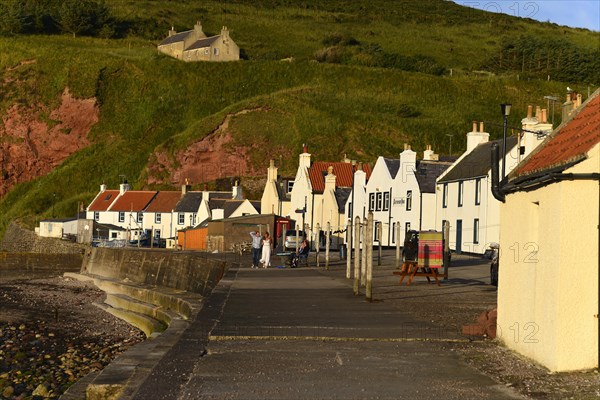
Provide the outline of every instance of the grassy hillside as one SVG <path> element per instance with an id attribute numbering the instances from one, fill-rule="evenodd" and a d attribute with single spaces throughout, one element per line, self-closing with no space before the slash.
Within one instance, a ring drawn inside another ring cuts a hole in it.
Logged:
<path id="1" fill-rule="evenodd" d="M 229 125 L 237 146 L 261 145 L 249 154 L 253 166 L 266 169 L 268 158 L 280 159 L 285 173 L 293 172 L 301 143 L 308 143 L 315 159 L 339 159 L 345 154 L 371 163 L 379 155 L 396 157 L 406 141 L 419 151 L 431 143 L 438 152 L 447 153 L 451 134 L 453 152 L 457 154 L 465 147 L 464 135 L 473 119 L 500 122 L 499 103 L 506 101 L 514 103 L 511 124 L 518 125 L 528 103 L 544 105 L 543 95 L 561 95 L 567 85 L 587 93 L 591 73 L 580 73 L 575 81 L 536 80 L 543 71 L 502 69 L 495 60 L 504 50 L 505 37 L 542 36 L 545 43 L 556 37 L 584 56 L 592 53 L 599 34 L 462 8 L 448 1 L 414 2 L 374 1 L 366 8 L 359 4 L 339 1 L 282 1 L 176 2 L 109 0 L 123 38 L 107 39 L 53 35 L 22 35 L 0 38 L 0 70 L 5 71 L 25 60 L 37 60 L 10 73 L 15 82 L 5 86 L 0 102 L 0 115 L 14 104 L 55 104 L 66 86 L 78 97 L 96 97 L 100 106 L 100 121 L 91 131 L 92 145 L 71 157 L 48 175 L 17 186 L 0 201 L 0 234 L 11 219 L 25 216 L 31 221 L 41 217 L 73 215 L 80 200 L 89 203 L 103 182 L 114 188 L 124 174 L 136 189 L 146 186 L 146 168 L 153 152 L 158 148 L 174 153 L 213 131 L 229 113 L 260 107 L 260 112 L 240 114 Z M 232 38 L 242 47 L 249 60 L 233 63 L 183 63 L 157 54 L 155 46 L 172 24 L 179 30 L 189 29 L 198 18 L 207 33 L 218 33 L 222 25 L 229 26 Z M 360 48 L 342 63 L 318 63 L 313 60 L 315 53 L 327 46 L 325 39 L 335 33 L 354 38 Z M 442 75 L 405 71 L 397 67 L 381 68 L 374 61 L 391 58 L 426 57 L 445 69 Z M 487 64 L 495 75 L 473 73 Z M 493 137 L 499 137 L 501 129 L 489 127 Z M 293 62 L 277 61 L 292 56 Z"/>

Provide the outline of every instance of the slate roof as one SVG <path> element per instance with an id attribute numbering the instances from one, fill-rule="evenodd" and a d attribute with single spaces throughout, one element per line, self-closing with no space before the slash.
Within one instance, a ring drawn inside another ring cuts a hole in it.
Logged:
<path id="1" fill-rule="evenodd" d="M 454 165 L 452 168 L 438 183 L 443 183 L 455 181 L 472 179 L 479 177 L 486 176 L 491 168 L 491 146 L 494 142 L 499 144 L 500 154 L 503 154 L 503 146 L 502 139 L 499 140 L 486 142 L 480 144 L 462 159 L 459 163 Z M 512 136 L 507 138 L 507 146 L 510 151 L 517 143 L 517 138 Z"/>
<path id="2" fill-rule="evenodd" d="M 185 51 L 192 50 L 201 48 L 210 47 L 220 36 L 221 35 L 217 35 L 211 37 L 200 39 L 195 42 L 187 48 L 183 50 Z"/>
<path id="3" fill-rule="evenodd" d="M 400 162 L 399 158 L 392 159 L 390 158 L 384 158 L 385 164 L 386 162 L 387 167 L 392 179 L 395 178 L 400 166 Z"/>
<path id="4" fill-rule="evenodd" d="M 123 195 L 119 196 L 117 200 L 111 207 L 109 211 L 114 211 L 123 212 L 131 211 L 136 212 L 143 211 L 154 197 L 156 196 L 157 192 L 155 191 L 126 191 Z"/>
<path id="5" fill-rule="evenodd" d="M 181 199 L 177 204 L 174 210 L 176 212 L 198 212 L 202 199 L 202 192 L 186 192 Z"/>
<path id="6" fill-rule="evenodd" d="M 338 207 L 339 212 L 341 213 L 345 213 L 345 206 L 350 195 L 353 189 L 349 188 L 336 188 L 335 192 L 334 192 Z"/>
<path id="7" fill-rule="evenodd" d="M 168 213 L 172 212 L 182 197 L 182 191 L 159 191 L 156 196 L 145 209 L 145 212 L 156 212 L 160 213 L 163 212 Z"/>
<path id="8" fill-rule="evenodd" d="M 324 178 L 327 173 L 329 166 L 333 166 L 333 173 L 336 177 L 336 187 L 352 187 L 353 176 L 356 166 L 354 166 L 350 163 L 342 162 L 333 162 L 317 161 L 312 164 L 308 170 L 310 181 L 314 192 L 321 193 L 323 192 L 325 185 Z M 371 167 L 367 164 L 363 164 L 362 167 L 367 176 L 367 181 L 370 177 L 371 173 Z"/>
<path id="9" fill-rule="evenodd" d="M 160 42 L 159 46 L 166 45 L 182 41 L 194 30 L 189 30 L 187 31 L 181 32 L 169 37 Z"/>
<path id="10" fill-rule="evenodd" d="M 586 158 L 587 151 L 600 142 L 600 90 L 597 90 L 582 106 L 572 118 L 560 126 L 514 170 L 511 177 L 521 177 L 540 173 L 551 169 L 555 171 L 563 169 Z"/>
<path id="11" fill-rule="evenodd" d="M 118 190 L 105 190 L 104 192 L 100 193 L 97 197 L 88 208 L 89 211 L 106 211 L 119 194 L 121 192 Z"/>
<path id="12" fill-rule="evenodd" d="M 109 230 L 120 231 L 124 231 L 127 229 L 126 228 L 112 224 L 105 223 L 101 223 L 95 222 L 95 227 L 100 227 Z"/>
<path id="13" fill-rule="evenodd" d="M 435 193 L 436 189 L 436 179 L 453 164 L 450 162 L 443 162 L 431 160 L 421 160 L 417 162 L 417 167 L 415 174 L 421 193 Z"/>
<path id="14" fill-rule="evenodd" d="M 250 201 L 250 202 L 255 209 L 256 209 L 259 214 L 261 213 L 261 201 L 251 200 Z"/>

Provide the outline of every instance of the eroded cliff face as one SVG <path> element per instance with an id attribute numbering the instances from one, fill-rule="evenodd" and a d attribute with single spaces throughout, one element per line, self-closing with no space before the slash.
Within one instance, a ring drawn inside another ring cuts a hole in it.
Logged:
<path id="1" fill-rule="evenodd" d="M 61 96 L 60 105 L 55 109 L 50 109 L 44 104 L 33 104 L 27 105 L 15 104 L 3 113 L 0 128 L 0 197 L 4 195 L 18 183 L 26 182 L 50 172 L 72 154 L 88 146 L 90 142 L 87 137 L 93 125 L 99 121 L 99 108 L 94 98 L 86 99 L 78 99 L 73 96 L 66 87 Z"/>
<path id="2" fill-rule="evenodd" d="M 288 153 L 285 149 L 271 146 L 267 143 L 261 143 L 259 137 L 253 143 L 241 143 L 234 136 L 230 123 L 236 117 L 248 113 L 265 111 L 264 107 L 263 108 L 246 109 L 227 115 L 219 126 L 202 139 L 188 144 L 186 148 L 171 154 L 167 150 L 159 149 L 152 154 L 149 160 L 147 170 L 147 184 L 170 184 L 176 186 L 188 181 L 195 184 L 208 182 L 227 177 L 259 177 L 263 176 L 268 165 L 268 158 L 257 167 L 255 160 L 251 160 L 250 154 L 262 153 L 267 147 L 269 153 L 277 154 Z"/>

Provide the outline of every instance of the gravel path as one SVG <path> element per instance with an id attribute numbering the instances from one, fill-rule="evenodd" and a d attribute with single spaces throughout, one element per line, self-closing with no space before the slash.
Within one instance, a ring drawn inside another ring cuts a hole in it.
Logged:
<path id="1" fill-rule="evenodd" d="M 101 370 L 119 354 L 144 339 L 144 333 L 96 307 L 93 303 L 102 303 L 106 295 L 91 284 L 60 277 L 52 278 L 0 283 L 0 399 L 57 398 L 72 384 L 90 372 Z"/>

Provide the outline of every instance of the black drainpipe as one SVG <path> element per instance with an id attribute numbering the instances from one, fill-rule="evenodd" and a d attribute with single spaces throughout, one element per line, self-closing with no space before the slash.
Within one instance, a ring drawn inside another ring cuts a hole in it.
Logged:
<path id="1" fill-rule="evenodd" d="M 500 186 L 499 171 L 499 148 L 497 143 L 492 143 L 491 148 L 491 164 L 492 186 L 491 188 L 493 196 L 499 201 L 503 203 L 505 202 L 505 195 Z"/>

